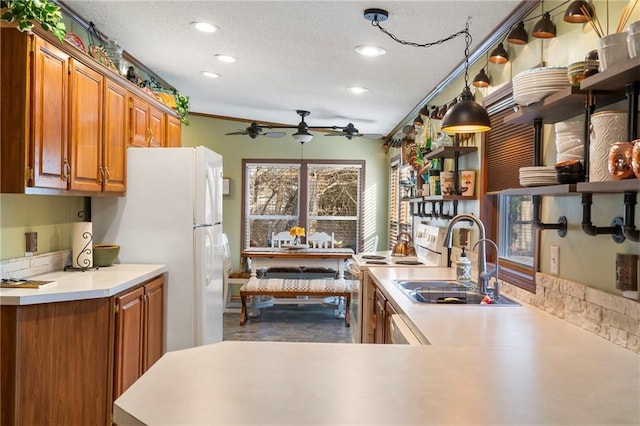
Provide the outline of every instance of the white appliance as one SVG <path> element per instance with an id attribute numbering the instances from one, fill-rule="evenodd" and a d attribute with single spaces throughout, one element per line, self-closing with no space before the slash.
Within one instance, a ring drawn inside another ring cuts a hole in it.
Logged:
<path id="1" fill-rule="evenodd" d="M 224 257 L 222 223 L 222 156 L 204 147 L 185 148 L 129 148 L 127 152 L 127 196 L 115 198 L 92 197 L 92 218 L 95 242 L 118 243 L 121 247 L 118 259 L 120 263 L 144 263 L 167 264 L 168 276 L 165 292 L 165 350 L 171 351 L 222 341 L 223 289 Z"/>
<path id="2" fill-rule="evenodd" d="M 415 226 L 413 243 L 418 257 L 423 258 L 426 265 L 433 266 L 447 267 L 447 250 L 443 245 L 446 229 L 430 225 L 420 223 Z"/>

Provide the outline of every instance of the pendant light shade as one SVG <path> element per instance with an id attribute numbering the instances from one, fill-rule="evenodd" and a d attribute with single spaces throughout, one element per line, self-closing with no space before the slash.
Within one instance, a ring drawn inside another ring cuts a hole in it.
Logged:
<path id="1" fill-rule="evenodd" d="M 556 36 L 556 29 L 555 25 L 552 21 L 549 12 L 545 12 L 542 17 L 535 25 L 532 31 L 532 36 L 539 38 L 545 39 L 552 38 Z"/>
<path id="2" fill-rule="evenodd" d="M 574 23 L 585 23 L 590 21 L 589 16 L 593 16 L 593 12 L 591 7 L 588 1 L 580 0 L 574 0 L 569 6 L 566 10 L 563 18 L 565 22 Z M 588 13 L 589 17 L 583 13 L 582 8 L 584 8 Z"/>
<path id="3" fill-rule="evenodd" d="M 461 101 L 457 103 L 449 109 L 443 119 L 441 129 L 444 133 L 468 133 L 485 132 L 491 130 L 491 125 L 489 116 L 485 108 L 473 100 L 473 96 L 468 86 L 463 89 L 461 97 Z"/>
<path id="4" fill-rule="evenodd" d="M 507 38 L 507 41 L 512 44 L 523 45 L 528 44 L 528 35 L 524 27 L 524 22 L 521 21 L 509 34 Z"/>
<path id="5" fill-rule="evenodd" d="M 482 68 L 479 73 L 475 76 L 473 80 L 472 85 L 479 88 L 484 88 L 489 86 L 490 85 L 490 81 L 489 77 L 485 72 L 484 68 Z"/>
<path id="6" fill-rule="evenodd" d="M 508 62 L 508 54 L 504 48 L 503 43 L 500 43 L 492 52 L 489 57 L 489 61 L 495 64 L 503 64 Z"/>

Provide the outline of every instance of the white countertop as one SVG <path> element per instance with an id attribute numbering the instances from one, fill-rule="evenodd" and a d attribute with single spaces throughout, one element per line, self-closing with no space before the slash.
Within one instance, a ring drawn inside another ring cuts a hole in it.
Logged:
<path id="1" fill-rule="evenodd" d="M 582 424 L 605 425 L 640 424 L 640 356 L 533 307 L 430 305 L 415 305 L 391 282 L 395 279 L 443 279 L 453 277 L 450 268 L 373 268 L 370 272 L 413 325 L 432 344 L 423 346 L 255 342 L 226 342 L 166 354 L 137 382 L 115 402 L 114 421 L 119 424 L 191 424 L 296 425 L 311 424 L 342 425 L 423 425 L 428 424 L 537 425 Z"/>
<path id="2" fill-rule="evenodd" d="M 56 281 L 56 286 L 39 289 L 16 289 L 0 288 L 0 305 L 25 305 L 109 297 L 163 273 L 167 271 L 166 265 L 146 264 L 115 264 L 109 267 L 102 267 L 85 271 L 56 271 L 29 277 L 29 279 L 37 280 Z"/>

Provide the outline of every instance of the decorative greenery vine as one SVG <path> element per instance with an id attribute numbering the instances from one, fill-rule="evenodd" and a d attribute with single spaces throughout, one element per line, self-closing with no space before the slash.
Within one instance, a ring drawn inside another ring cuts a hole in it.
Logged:
<path id="1" fill-rule="evenodd" d="M 55 4 L 48 0 L 0 0 L 0 6 L 3 10 L 0 19 L 10 23 L 17 20 L 17 29 L 20 31 L 26 31 L 31 30 L 34 26 L 34 21 L 38 22 L 44 30 L 49 31 L 62 42 L 66 33 L 66 28 L 62 20 L 62 14 L 59 7 Z"/>
<path id="2" fill-rule="evenodd" d="M 181 115 L 181 119 L 182 123 L 188 126 L 190 123 L 187 117 L 189 110 L 189 96 L 184 96 L 179 93 L 176 90 L 174 94 L 176 102 L 176 108 L 177 112 Z"/>

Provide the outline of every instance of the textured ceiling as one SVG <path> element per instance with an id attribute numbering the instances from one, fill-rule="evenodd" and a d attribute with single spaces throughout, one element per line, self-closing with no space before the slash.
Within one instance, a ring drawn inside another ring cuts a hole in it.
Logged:
<path id="1" fill-rule="evenodd" d="M 488 36 L 519 4 L 520 0 L 482 1 L 307 1 L 183 1 L 130 1 L 61 1 L 86 20 L 94 22 L 99 31 L 116 40 L 130 54 L 184 94 L 190 96 L 191 111 L 257 121 L 295 125 L 300 121 L 294 110 L 309 110 L 312 114 L 305 120 L 312 126 L 343 126 L 352 121 L 362 133 L 389 134 L 464 58 L 464 36 L 427 49 L 405 46 L 393 41 L 363 18 L 363 11 L 368 8 L 388 9 L 389 19 L 381 25 L 402 39 L 422 43 L 436 41 L 463 29 L 468 19 L 473 40 L 472 49 Z M 355 45 L 374 44 L 386 48 L 387 54 L 376 58 L 363 57 L 354 52 Z M 208 34 L 197 32 L 189 24 L 195 21 L 207 21 L 219 27 L 219 32 Z M 239 60 L 230 64 L 217 61 L 213 56 L 220 53 L 234 56 Z M 345 90 L 352 85 L 368 87 L 368 93 L 357 96 Z M 220 74 L 222 78 L 210 79 L 200 73 L 206 70 Z"/>

